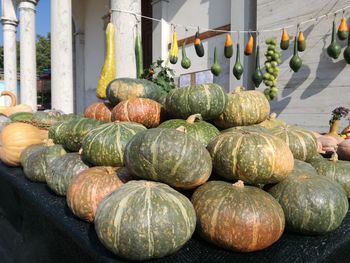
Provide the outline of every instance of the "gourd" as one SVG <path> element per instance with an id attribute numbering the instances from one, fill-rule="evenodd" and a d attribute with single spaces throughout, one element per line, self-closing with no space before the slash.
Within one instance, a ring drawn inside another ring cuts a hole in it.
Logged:
<path id="1" fill-rule="evenodd" d="M 221 71 L 221 67 L 218 61 L 217 54 L 217 50 L 215 46 L 214 51 L 214 62 L 211 68 L 211 71 L 213 75 L 218 76 L 220 75 Z"/>
<path id="2" fill-rule="evenodd" d="M 112 121 L 126 121 L 139 123 L 143 125 L 148 128 L 156 127 L 166 118 L 165 114 L 166 114 L 164 107 L 159 103 L 150 99 L 144 98 L 135 98 L 127 100 L 121 102 L 113 108 L 112 113 Z"/>
<path id="3" fill-rule="evenodd" d="M 227 58 L 231 58 L 233 55 L 233 46 L 232 39 L 230 34 L 226 34 L 226 39 L 224 47 L 224 56 Z"/>
<path id="4" fill-rule="evenodd" d="M 106 93 L 107 85 L 114 79 L 115 79 L 116 70 L 115 59 L 115 40 L 114 42 L 115 34 L 115 29 L 113 23 L 108 23 L 106 30 L 106 56 L 104 64 L 101 72 L 100 77 L 96 91 L 96 93 L 97 97 L 101 99 L 105 99 L 107 98 Z"/>
<path id="5" fill-rule="evenodd" d="M 249 184 L 263 184 L 276 183 L 283 180 L 289 176 L 293 169 L 294 163 L 294 158 L 287 144 L 277 137 L 268 134 L 251 131 L 237 130 L 233 130 L 223 133 L 215 138 L 207 147 L 212 159 L 214 172 L 223 177 L 232 181 L 241 180 Z"/>
<path id="6" fill-rule="evenodd" d="M 95 224 L 95 229 L 98 237 L 102 244 L 118 256 L 131 260 L 146 260 L 156 258 L 160 258 L 178 251 L 191 237 L 195 229 L 196 221 L 196 217 L 194 209 L 190 201 L 183 195 L 164 184 L 160 183 L 145 181 L 131 181 L 125 184 L 102 200 L 98 206 L 96 213 Z"/>
<path id="7" fill-rule="evenodd" d="M 299 57 L 298 52 L 298 44 L 297 39 L 295 36 L 294 45 L 294 51 L 293 56 L 290 61 L 289 64 L 290 68 L 295 72 L 298 72 L 302 65 L 302 59 Z"/>
<path id="8" fill-rule="evenodd" d="M 33 111 L 31 107 L 30 106 L 26 104 L 22 104 L 18 105 L 16 103 L 16 95 L 9 91 L 3 91 L 0 93 L 0 97 L 3 96 L 8 96 L 11 98 L 11 102 L 10 106 L 0 106 L 0 114 L 7 116 L 7 117 L 14 113 L 19 112 L 31 112 Z"/>
<path id="9" fill-rule="evenodd" d="M 110 122 L 111 120 L 111 112 L 113 107 L 109 104 L 111 103 L 103 102 L 95 102 L 87 107 L 84 112 L 84 117 L 93 119 L 100 120 L 106 122 Z"/>
<path id="10" fill-rule="evenodd" d="M 196 53 L 198 57 L 203 57 L 205 52 L 204 53 L 204 48 L 200 38 L 199 35 L 199 29 L 198 29 L 195 35 L 194 45 Z"/>
<path id="11" fill-rule="evenodd" d="M 240 252 L 249 252 L 261 250 L 275 243 L 282 235 L 285 225 L 285 219 L 283 211 L 278 202 L 270 195 L 264 191 L 258 188 L 250 186 L 245 186 L 242 181 L 232 184 L 227 182 L 217 181 L 210 181 L 199 187 L 194 193 L 191 200 L 197 215 L 197 230 L 202 237 L 215 245 L 228 249 Z"/>
<path id="12" fill-rule="evenodd" d="M 236 60 L 235 64 L 233 68 L 233 75 L 237 78 L 235 79 L 240 80 L 241 77 L 243 73 L 243 66 L 240 62 L 240 46 L 238 42 L 236 45 L 237 47 Z"/>
<path id="13" fill-rule="evenodd" d="M 342 40 L 346 40 L 348 38 L 349 34 L 349 30 L 346 19 L 344 16 L 341 18 L 341 22 L 338 28 L 337 34 L 339 39 Z"/>
<path id="14" fill-rule="evenodd" d="M 335 21 L 333 21 L 332 34 L 332 38 L 331 43 L 328 47 L 327 49 L 327 53 L 331 58 L 336 59 L 338 58 L 341 52 L 341 46 L 337 43 L 336 38 L 336 29 Z"/>
<path id="15" fill-rule="evenodd" d="M 257 45 L 256 50 L 256 57 L 255 70 L 252 76 L 252 80 L 256 88 L 258 88 L 263 80 L 263 75 L 260 66 L 260 49 L 259 45 Z"/>
<path id="16" fill-rule="evenodd" d="M 171 64 L 176 64 L 178 59 L 178 46 L 177 37 L 177 33 L 174 31 L 172 35 L 172 43 L 169 55 L 169 60 Z"/>
<path id="17" fill-rule="evenodd" d="M 110 166 L 119 167 L 124 165 L 124 153 L 126 145 L 133 136 L 139 132 L 146 130 L 144 126 L 140 124 L 128 122 L 116 122 L 114 123 L 109 123 L 101 125 L 93 129 L 83 138 L 82 145 L 82 154 L 86 159 L 87 161 L 96 166 Z"/>
<path id="18" fill-rule="evenodd" d="M 298 35 L 298 51 L 301 52 L 305 51 L 306 47 L 306 43 L 304 35 L 302 31 L 300 31 Z"/>
<path id="19" fill-rule="evenodd" d="M 350 64 L 350 36 L 348 36 L 348 43 L 345 49 L 344 50 L 343 55 L 345 60 L 347 64 Z"/>
<path id="20" fill-rule="evenodd" d="M 185 133 L 180 131 L 167 128 L 156 128 L 137 133 L 129 142 L 126 146 L 124 156 L 125 165 L 130 172 L 138 178 L 162 182 L 174 187 L 182 189 L 192 189 L 206 182 L 211 174 L 212 166 L 210 155 L 203 144 Z"/>
<path id="21" fill-rule="evenodd" d="M 266 120 L 258 124 L 260 126 L 269 129 L 281 126 L 287 124 L 282 120 L 277 118 L 277 114 L 273 112 L 267 117 L 267 119 Z"/>
<path id="22" fill-rule="evenodd" d="M 143 54 L 142 41 L 140 33 L 137 30 L 136 34 L 135 43 L 135 49 L 136 67 L 136 72 L 137 78 L 141 78 L 144 71 L 143 66 Z"/>
<path id="23" fill-rule="evenodd" d="M 250 35 L 249 39 L 245 47 L 244 53 L 246 56 L 250 56 L 253 52 L 254 43 L 254 39 L 252 35 Z"/>
<path id="24" fill-rule="evenodd" d="M 339 159 L 344 160 L 350 161 L 350 139 L 347 139 L 338 144 L 337 153 L 339 157 Z"/>
<path id="25" fill-rule="evenodd" d="M 283 50 L 287 50 L 289 47 L 290 41 L 288 33 L 286 29 L 283 29 L 281 38 L 280 47 Z"/>
<path id="26" fill-rule="evenodd" d="M 182 46 L 182 55 L 181 66 L 185 69 L 186 69 L 190 68 L 191 64 L 191 62 L 189 58 L 187 57 L 186 52 L 186 42 L 185 40 Z"/>

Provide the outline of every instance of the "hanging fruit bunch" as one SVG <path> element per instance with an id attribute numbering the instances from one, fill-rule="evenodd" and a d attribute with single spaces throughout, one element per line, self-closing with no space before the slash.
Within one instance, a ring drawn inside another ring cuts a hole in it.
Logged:
<path id="1" fill-rule="evenodd" d="M 214 63 L 211 68 L 211 72 L 216 76 L 219 76 L 221 72 L 221 66 L 218 62 L 217 52 L 217 48 L 215 46 L 214 51 Z"/>
<path id="2" fill-rule="evenodd" d="M 226 34 L 226 39 L 224 49 L 224 54 L 226 58 L 231 58 L 233 54 L 233 46 L 232 39 L 230 34 Z"/>
<path id="3" fill-rule="evenodd" d="M 175 30 L 174 29 L 172 36 L 172 43 L 169 56 L 169 60 L 171 64 L 176 64 L 178 59 L 178 49 L 177 34 Z"/>
<path id="4" fill-rule="evenodd" d="M 277 96 L 278 92 L 277 83 L 277 79 L 279 75 L 280 70 L 278 67 L 279 64 L 281 64 L 281 51 L 277 49 L 277 42 L 276 38 L 268 38 L 265 42 L 267 45 L 267 50 L 265 53 L 266 58 L 265 65 L 266 73 L 263 74 L 263 80 L 264 84 L 268 87 L 264 90 L 264 93 L 268 100 L 272 100 Z"/>
<path id="5" fill-rule="evenodd" d="M 339 39 L 342 40 L 346 40 L 348 38 L 349 32 L 347 31 L 349 31 L 346 19 L 343 14 L 343 17 L 341 18 L 341 22 L 338 28 L 337 34 Z"/>
<path id="6" fill-rule="evenodd" d="M 333 21 L 332 34 L 332 38 L 331 43 L 328 47 L 327 49 L 327 53 L 331 58 L 336 59 L 338 58 L 341 52 L 341 47 L 338 42 L 337 44 L 336 37 L 336 28 L 335 21 Z"/>

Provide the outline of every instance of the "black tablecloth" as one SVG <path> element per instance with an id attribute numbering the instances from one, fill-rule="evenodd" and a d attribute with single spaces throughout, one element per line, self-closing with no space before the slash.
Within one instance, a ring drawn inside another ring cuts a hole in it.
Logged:
<path id="1" fill-rule="evenodd" d="M 31 182 L 25 178 L 21 169 L 8 167 L 0 163 L 0 263 L 14 262 L 18 263 L 27 262 L 32 263 L 107 262 L 128 262 L 114 255 L 102 246 L 95 233 L 93 224 L 89 224 L 78 219 L 70 212 L 66 204 L 65 198 L 56 196 L 45 184 Z M 201 239 L 197 234 L 178 252 L 170 256 L 151 262 L 296 262 L 350 262 L 350 213 L 348 213 L 340 228 L 330 234 L 322 236 L 303 236 L 290 233 L 285 233 L 279 241 L 272 246 L 260 252 L 248 253 L 237 253 L 218 248 Z"/>

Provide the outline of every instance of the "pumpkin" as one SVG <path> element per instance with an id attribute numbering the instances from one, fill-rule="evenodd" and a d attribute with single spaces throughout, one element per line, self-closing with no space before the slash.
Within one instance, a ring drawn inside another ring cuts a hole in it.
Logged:
<path id="1" fill-rule="evenodd" d="M 339 159 L 344 160 L 350 161 L 350 139 L 346 139 L 339 144 L 337 149 L 337 153 L 339 157 Z"/>
<path id="2" fill-rule="evenodd" d="M 113 108 L 112 113 L 112 121 L 126 121 L 139 123 L 143 125 L 148 128 L 153 128 L 158 126 L 165 118 L 165 111 L 161 104 L 157 102 L 150 99 L 144 98 L 133 98 L 121 102 Z"/>
<path id="3" fill-rule="evenodd" d="M 93 222 L 98 204 L 106 196 L 118 188 L 131 179 L 130 175 L 125 168 L 117 168 L 102 166 L 100 167 L 93 167 L 83 171 L 80 173 L 73 179 L 68 188 L 66 197 L 68 205 L 73 214 L 80 218 L 89 222 Z"/>
<path id="4" fill-rule="evenodd" d="M 253 90 L 244 91 L 241 87 L 237 87 L 232 93 L 228 94 L 228 101 L 226 106 L 222 114 L 214 121 L 215 125 L 220 128 L 225 129 L 236 126 L 245 126 L 260 123 L 267 119 L 269 115 L 270 109 L 270 105 L 264 94 L 262 92 Z"/>
<path id="5" fill-rule="evenodd" d="M 285 225 L 285 219 L 283 211 L 278 202 L 270 195 L 261 189 L 251 186 L 244 186 L 242 181 L 232 184 L 227 182 L 217 181 L 210 181 L 199 187 L 194 193 L 192 197 L 192 202 L 196 212 L 197 218 L 197 230 L 202 237 L 215 245 L 228 249 L 241 252 L 248 252 L 261 250 L 275 243 L 282 235 Z"/>
<path id="6" fill-rule="evenodd" d="M 133 136 L 139 132 L 146 130 L 144 126 L 140 124 L 127 122 L 115 122 L 101 125 L 96 128 L 91 130 L 85 137 L 82 143 L 82 153 L 85 158 L 91 163 L 96 166 L 113 166 L 115 167 L 124 165 L 124 153 L 126 145 L 130 140 Z"/>
<path id="7" fill-rule="evenodd" d="M 66 125 L 67 127 L 67 122 L 58 122 L 53 125 L 49 127 L 48 132 L 48 138 L 54 140 L 52 141 L 56 144 L 63 144 L 66 132 L 65 131 Z"/>
<path id="8" fill-rule="evenodd" d="M 207 148 L 212 156 L 214 172 L 221 176 L 231 180 L 241 180 L 250 184 L 261 184 L 276 183 L 286 178 L 292 172 L 294 164 L 294 158 L 287 144 L 280 139 L 268 134 L 255 132 L 241 131 L 240 130 L 234 131 L 223 133 L 217 137 L 209 144 Z"/>
<path id="9" fill-rule="evenodd" d="M 283 120 L 277 119 L 277 114 L 273 112 L 273 113 L 270 114 L 267 119 L 260 123 L 258 125 L 268 129 L 278 127 L 286 124 Z"/>
<path id="10" fill-rule="evenodd" d="M 187 120 L 178 119 L 174 119 L 163 122 L 159 127 L 162 128 L 171 128 L 176 129 L 180 127 L 181 126 L 185 127 L 186 131 L 186 133 L 202 143 L 206 146 L 211 140 L 220 134 L 219 130 L 216 127 L 209 123 L 202 120 L 202 118 L 200 114 L 195 114 L 188 117 Z"/>
<path id="11" fill-rule="evenodd" d="M 323 234 L 334 230 L 340 225 L 348 210 L 348 200 L 345 192 L 339 184 L 332 181 L 328 178 L 324 176 L 316 176 L 305 171 L 295 176 L 291 176 L 269 189 L 269 193 L 281 204 L 286 218 L 286 228 L 291 231 L 304 234 Z"/>
<path id="12" fill-rule="evenodd" d="M 216 84 L 202 84 L 200 85 L 195 85 L 171 90 L 166 99 L 165 107 L 168 113 L 175 118 L 185 119 L 189 117 L 190 115 L 198 113 L 201 115 L 204 120 L 209 120 L 217 118 L 224 110 L 226 105 L 227 99 L 227 95 L 223 88 Z"/>
<path id="13" fill-rule="evenodd" d="M 74 177 L 84 170 L 88 169 L 90 167 L 86 163 L 82 158 L 80 154 L 75 152 L 73 153 L 67 153 L 61 156 L 54 158 L 50 164 L 49 162 L 49 172 L 46 173 L 45 176 L 46 181 L 50 189 L 58 195 L 65 196 L 69 185 Z"/>
<path id="14" fill-rule="evenodd" d="M 284 126 L 279 126 L 270 130 L 270 133 L 286 142 L 293 154 L 294 158 L 304 161 L 309 159 L 317 153 L 317 140 L 312 132 L 297 126 L 293 125 L 282 125 Z"/>
<path id="15" fill-rule="evenodd" d="M 0 134 L 0 159 L 6 164 L 10 166 L 20 166 L 20 156 L 23 150 L 30 145 L 43 143 L 43 141 L 48 138 L 37 128 L 32 125 L 24 123 L 11 123 L 4 128 Z"/>
<path id="16" fill-rule="evenodd" d="M 315 168 L 309 163 L 299 160 L 295 159 L 294 162 L 294 166 L 293 171 L 290 175 L 290 176 L 294 175 L 298 175 L 301 173 L 307 172 L 308 175 L 313 175 L 318 176 L 318 174 Z"/>
<path id="17" fill-rule="evenodd" d="M 111 120 L 112 112 L 111 114 L 112 108 L 113 107 L 109 104 L 111 103 L 103 102 L 95 102 L 87 107 L 84 112 L 84 117 L 88 118 L 95 119 L 107 122 L 110 122 Z"/>
<path id="18" fill-rule="evenodd" d="M 148 98 L 157 101 L 161 98 L 161 89 L 157 85 L 150 81 L 145 79 L 120 78 L 118 78 L 109 83 L 107 90 L 107 97 L 110 102 L 113 106 L 124 100 L 127 100 L 133 98 Z"/>
<path id="19" fill-rule="evenodd" d="M 34 113 L 32 118 L 31 121 L 32 122 L 33 122 L 35 126 L 36 124 L 41 125 L 51 126 L 52 125 L 59 121 L 59 117 L 63 114 L 59 111 L 53 111 L 47 112 L 39 111 Z"/>
<path id="20" fill-rule="evenodd" d="M 102 200 L 98 206 L 95 221 L 95 229 L 98 237 L 105 246 L 114 253 L 121 257 L 132 260 L 145 260 L 155 258 L 160 258 L 173 253 L 180 249 L 191 237 L 195 229 L 196 221 L 196 217 L 194 209 L 190 201 L 183 195 L 166 185 L 161 183 L 139 180 L 141 181 L 131 181 L 125 184 Z"/>
<path id="21" fill-rule="evenodd" d="M 9 117 L 11 121 L 16 122 L 14 121 L 25 122 L 30 122 L 33 117 L 33 113 L 31 112 L 18 112 L 11 114 Z"/>
<path id="22" fill-rule="evenodd" d="M 177 188 L 188 189 L 194 188 L 206 182 L 211 174 L 212 166 L 210 155 L 203 144 L 185 133 L 180 131 L 166 128 L 155 128 L 140 132 L 133 137 L 126 146 L 124 156 L 125 165 L 131 173 L 140 178 L 149 180 L 160 181 Z"/>
<path id="23" fill-rule="evenodd" d="M 251 125 L 249 126 L 238 126 L 226 129 L 221 131 L 221 133 L 225 133 L 233 131 L 233 132 L 237 131 L 244 132 L 250 132 L 265 133 L 269 134 L 270 133 L 269 129 L 263 127 L 259 125 Z"/>
<path id="24" fill-rule="evenodd" d="M 9 116 L 14 113 L 19 112 L 31 112 L 33 111 L 31 107 L 29 105 L 25 104 L 16 105 L 16 95 L 9 91 L 2 91 L 0 95 L 0 97 L 3 96 L 9 96 L 11 99 L 11 105 L 9 106 L 0 106 L 0 114 L 2 114 L 8 117 Z"/>

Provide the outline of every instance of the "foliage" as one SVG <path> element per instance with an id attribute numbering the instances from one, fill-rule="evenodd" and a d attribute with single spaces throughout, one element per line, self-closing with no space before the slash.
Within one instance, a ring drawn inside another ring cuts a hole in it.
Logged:
<path id="1" fill-rule="evenodd" d="M 339 120 L 342 118 L 344 118 L 348 116 L 350 110 L 348 108 L 342 107 L 339 107 L 335 108 L 332 112 L 332 120 L 331 118 L 330 123 L 331 125 L 334 121 Z"/>

